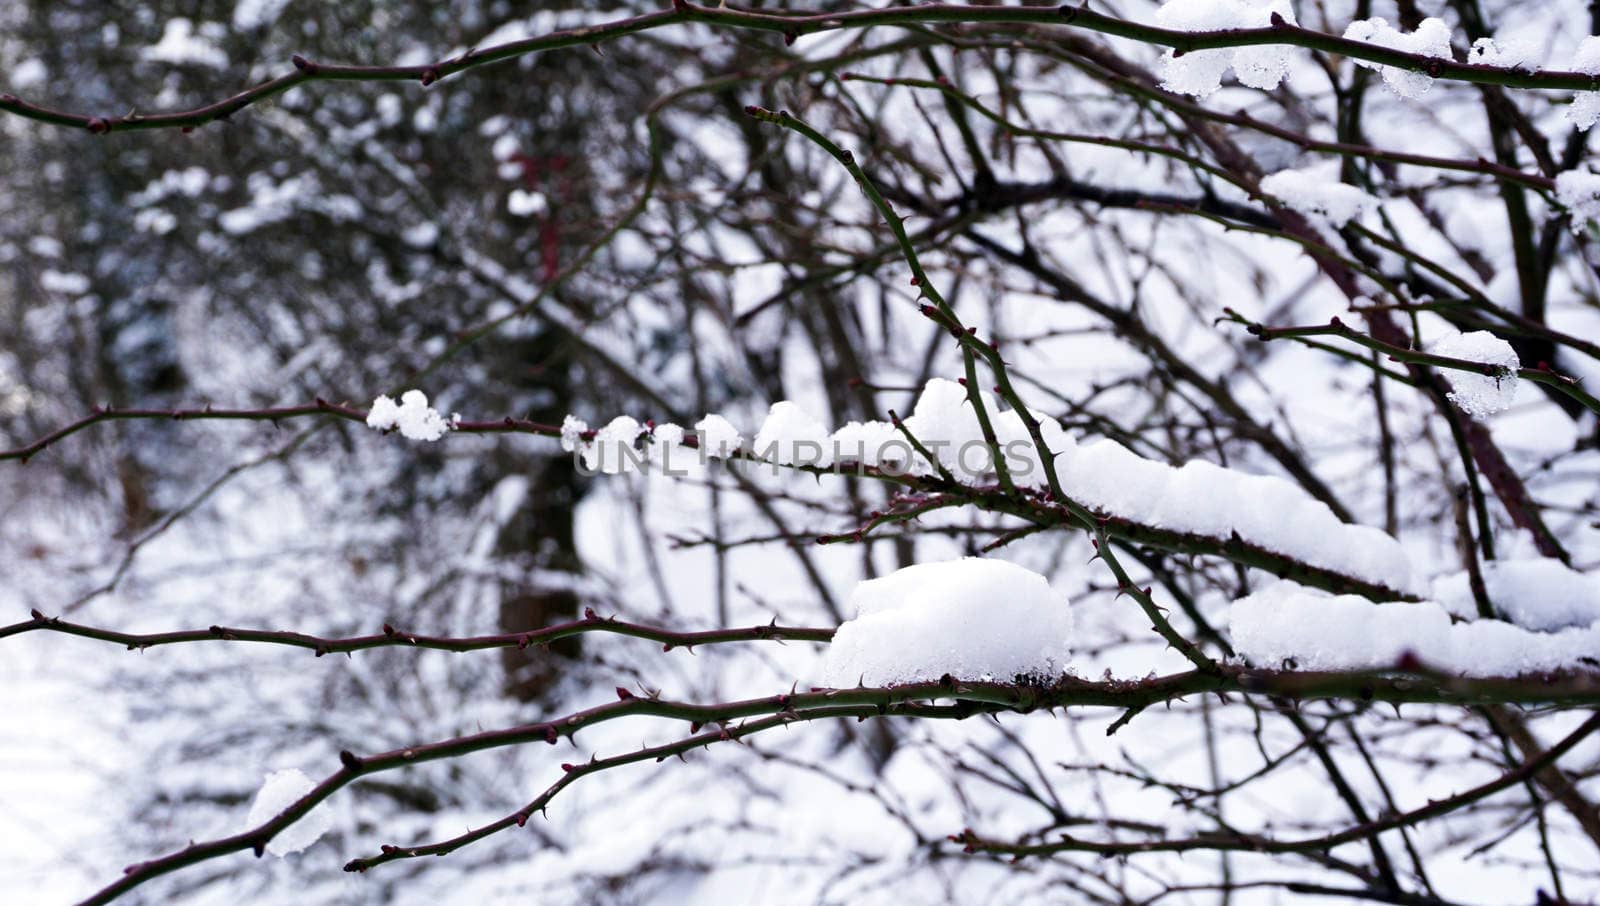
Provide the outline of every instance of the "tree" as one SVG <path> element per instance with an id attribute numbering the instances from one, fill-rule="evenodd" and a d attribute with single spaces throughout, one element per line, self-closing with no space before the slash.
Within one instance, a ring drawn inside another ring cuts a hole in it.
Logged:
<path id="1" fill-rule="evenodd" d="M 1188 0 L 1103 11 L 1082 6 L 571 7 L 373 2 L 332 6 L 26 3 L 3 14 L 5 162 L 6 353 L 0 363 L 14 605 L 33 613 L 0 633 L 20 672 L 65 671 L 98 694 L 119 742 L 92 807 L 108 819 L 31 869 L 85 902 L 284 898 L 347 902 L 526 899 L 672 903 L 737 885 L 778 901 L 1271 902 L 1294 895 L 1404 903 L 1585 902 L 1600 890 L 1595 746 L 1600 589 L 1594 578 L 1596 453 L 1594 233 L 1600 178 L 1586 169 L 1600 41 L 1571 33 L 1586 8 L 1469 1 L 1380 5 Z M 70 715 L 8 735 L 71 742 L 88 719 Z M 60 880 L 66 856 L 99 878 Z"/>

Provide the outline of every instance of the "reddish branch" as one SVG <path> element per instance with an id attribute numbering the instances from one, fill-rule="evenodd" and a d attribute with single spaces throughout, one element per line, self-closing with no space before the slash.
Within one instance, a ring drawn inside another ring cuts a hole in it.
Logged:
<path id="1" fill-rule="evenodd" d="M 1400 68 L 1438 78 L 1486 85 L 1561 90 L 1592 90 L 1600 88 L 1600 78 L 1584 73 L 1473 65 L 1394 50 L 1288 24 L 1279 19 L 1267 28 L 1190 32 L 1163 29 L 1095 12 L 1082 5 L 1048 7 L 929 4 L 806 15 L 698 6 L 683 0 L 674 0 L 670 9 L 467 51 L 455 57 L 421 65 L 339 65 L 293 56 L 294 70 L 222 100 L 190 110 L 155 114 L 91 115 L 61 111 L 28 102 L 13 94 L 0 94 L 0 111 L 52 124 L 83 128 L 97 134 L 143 129 L 192 128 L 229 117 L 244 108 L 303 84 L 325 81 L 415 81 L 426 87 L 445 77 L 493 63 L 547 50 L 592 45 L 656 28 L 694 23 L 777 34 L 790 43 L 802 36 L 839 30 L 953 24 L 1066 26 L 1189 52 L 1202 49 L 1268 45 L 1289 45 Z"/>
<path id="2" fill-rule="evenodd" d="M 385 623 L 381 633 L 354 637 L 322 637 L 295 632 L 248 629 L 215 625 L 205 629 L 142 634 L 126 633 L 47 617 L 35 610 L 31 620 L 0 627 L 0 639 L 35 631 L 53 632 L 124 645 L 131 650 L 191 642 L 255 642 L 308 649 L 319 655 L 397 646 L 459 652 L 540 645 L 588 633 L 606 633 L 660 642 L 665 649 L 742 641 L 831 641 L 835 630 L 828 628 L 789 627 L 773 624 L 727 629 L 679 632 L 600 616 L 587 609 L 584 618 L 524 632 L 464 637 L 431 636 L 408 633 Z"/>

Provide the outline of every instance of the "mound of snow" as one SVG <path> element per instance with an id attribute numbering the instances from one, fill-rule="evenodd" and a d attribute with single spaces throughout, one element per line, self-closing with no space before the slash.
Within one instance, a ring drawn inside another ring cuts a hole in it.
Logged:
<path id="1" fill-rule="evenodd" d="M 1003 560 L 967 558 L 953 561 L 913 565 L 886 576 L 858 583 L 849 600 L 857 615 L 840 626 L 824 658 L 822 683 L 832 687 L 874 686 L 936 680 L 947 674 L 962 680 L 1010 680 L 1019 675 L 1050 677 L 1060 674 L 1069 660 L 1072 620 L 1066 596 L 1053 590 L 1044 576 Z"/>
<path id="2" fill-rule="evenodd" d="M 1237 654 L 1260 667 L 1277 668 L 1291 660 L 1297 669 L 1338 671 L 1394 668 L 1404 656 L 1414 657 L 1429 668 L 1466 676 L 1503 676 L 1600 666 L 1600 622 L 1544 633 L 1494 619 L 1452 624 L 1450 611 L 1434 601 L 1377 603 L 1355 596 L 1331 596 L 1284 581 L 1232 604 L 1229 615 L 1230 634 Z"/>

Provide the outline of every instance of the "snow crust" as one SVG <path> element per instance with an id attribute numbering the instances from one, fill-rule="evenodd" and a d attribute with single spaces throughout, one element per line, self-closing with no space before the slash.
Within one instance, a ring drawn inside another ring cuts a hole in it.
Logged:
<path id="1" fill-rule="evenodd" d="M 1376 208 L 1379 200 L 1357 187 L 1338 181 L 1338 163 L 1329 165 L 1319 165 L 1302 169 L 1283 170 L 1265 177 L 1260 182 L 1260 189 L 1299 213 L 1325 220 L 1335 227 L 1340 227 Z"/>
<path id="2" fill-rule="evenodd" d="M 1452 387 L 1449 398 L 1471 417 L 1480 420 L 1508 408 L 1515 400 L 1519 380 L 1515 372 L 1521 367 L 1520 360 L 1510 344 L 1487 331 L 1474 331 L 1446 337 L 1432 344 L 1429 351 L 1439 355 L 1498 366 L 1508 370 L 1505 374 L 1493 376 L 1458 370 L 1449 370 L 1448 379 Z"/>
<path id="3" fill-rule="evenodd" d="M 311 791 L 316 784 L 300 769 L 285 769 L 268 774 L 255 797 L 246 819 L 248 828 L 254 828 L 277 816 Z M 280 857 L 303 850 L 313 844 L 331 828 L 332 818 L 326 808 L 313 808 L 310 812 L 278 833 L 266 845 L 267 852 Z"/>
<path id="4" fill-rule="evenodd" d="M 1545 633 L 1494 619 L 1452 623 L 1449 609 L 1434 601 L 1376 603 L 1357 596 L 1331 596 L 1283 580 L 1262 591 L 1232 603 L 1228 617 L 1235 653 L 1258 666 L 1277 668 L 1292 660 L 1294 668 L 1308 670 L 1374 670 L 1395 668 L 1403 658 L 1414 658 L 1429 668 L 1466 676 L 1508 676 L 1565 669 L 1600 669 L 1600 621 Z"/>
<path id="5" fill-rule="evenodd" d="M 449 431 L 450 423 L 439 412 L 429 406 L 427 396 L 420 390 L 410 390 L 403 393 L 399 405 L 385 395 L 378 396 L 372 404 L 366 422 L 369 427 L 384 431 L 398 429 L 404 437 L 415 440 L 438 441 Z"/>
<path id="6" fill-rule="evenodd" d="M 1069 661 L 1072 621 L 1067 596 L 1052 589 L 1044 576 L 1006 561 L 970 557 L 952 561 L 918 564 L 857 584 L 848 601 L 856 616 L 841 624 L 824 657 L 822 684 L 838 688 L 932 681 L 947 674 L 959 679 L 1008 681 L 1019 675 L 1047 678 L 1059 675 Z"/>
<path id="7" fill-rule="evenodd" d="M 1498 612 L 1515 625 L 1541 632 L 1586 627 L 1600 621 L 1600 578 L 1572 570 L 1557 559 L 1541 559 L 1491 561 L 1481 564 L 1486 594 Z M 1476 619 L 1478 614 L 1476 602 L 1471 592 L 1469 576 L 1465 571 L 1437 577 L 1432 584 L 1432 597 L 1453 615 L 1465 619 Z"/>
<path id="8" fill-rule="evenodd" d="M 1248 87 L 1271 90 L 1288 77 L 1291 48 L 1277 44 L 1245 47 L 1196 50 L 1179 55 L 1169 49 L 1163 58 L 1163 87 L 1171 91 L 1201 97 L 1206 97 L 1220 88 L 1222 78 L 1231 66 L 1240 83 Z M 1169 0 L 1156 12 L 1156 25 L 1167 29 L 1196 32 L 1269 27 L 1273 13 L 1277 13 L 1286 23 L 1295 24 L 1296 20 L 1289 0 L 1203 0 Z"/>
<path id="9" fill-rule="evenodd" d="M 1422 21 L 1415 32 L 1401 33 L 1382 18 L 1353 21 L 1344 32 L 1344 38 L 1408 53 L 1447 60 L 1452 59 L 1450 28 L 1441 19 L 1430 17 Z M 1367 68 L 1380 70 L 1386 85 L 1400 97 L 1416 100 L 1422 97 L 1430 88 L 1434 79 L 1425 73 L 1355 59 L 1356 64 Z"/>

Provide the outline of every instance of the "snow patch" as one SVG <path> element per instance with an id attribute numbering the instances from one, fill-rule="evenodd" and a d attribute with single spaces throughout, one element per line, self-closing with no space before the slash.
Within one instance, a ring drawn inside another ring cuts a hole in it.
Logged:
<path id="1" fill-rule="evenodd" d="M 1163 87 L 1171 91 L 1201 97 L 1206 97 L 1220 88 L 1222 78 L 1231 66 L 1241 85 L 1266 90 L 1275 88 L 1288 77 L 1291 48 L 1283 45 L 1262 45 L 1248 47 L 1201 49 L 1179 55 L 1169 49 L 1163 58 Z M 1170 0 L 1158 9 L 1155 20 L 1159 27 L 1179 31 L 1198 32 L 1270 27 L 1274 12 L 1290 25 L 1297 23 L 1289 0 L 1273 0 L 1263 3 L 1252 0 Z"/>
<path id="2" fill-rule="evenodd" d="M 1263 178 L 1260 183 L 1260 189 L 1301 214 L 1323 219 L 1336 228 L 1341 227 L 1376 208 L 1379 200 L 1357 187 L 1339 182 L 1337 162 L 1301 169 L 1283 170 Z"/>
<path id="3" fill-rule="evenodd" d="M 1540 632 L 1586 627 L 1600 621 L 1600 578 L 1573 570 L 1556 559 L 1486 561 L 1481 568 L 1486 594 L 1498 613 L 1517 626 Z M 1465 619 L 1477 619 L 1478 611 L 1466 571 L 1437 577 L 1432 584 L 1432 597 L 1453 615 Z"/>
<path id="4" fill-rule="evenodd" d="M 157 44 L 143 50 L 142 55 L 146 60 L 176 64 L 190 64 L 219 69 L 227 67 L 229 63 L 228 57 L 205 34 L 197 34 L 193 23 L 188 18 L 176 17 L 165 22 L 162 38 Z M 204 24 L 201 31 L 206 31 Z"/>

